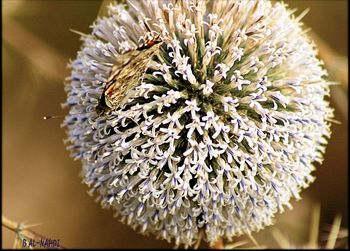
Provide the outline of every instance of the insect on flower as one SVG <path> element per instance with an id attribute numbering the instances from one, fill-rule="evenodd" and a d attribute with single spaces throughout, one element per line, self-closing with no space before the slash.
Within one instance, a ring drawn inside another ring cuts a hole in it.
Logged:
<path id="1" fill-rule="evenodd" d="M 162 40 L 158 36 L 145 42 L 135 50 L 129 50 L 124 53 L 113 67 L 109 78 L 100 99 L 99 103 L 96 107 L 96 113 L 101 116 L 107 114 L 127 101 L 129 97 L 128 95 L 128 91 L 137 85 L 148 67 L 149 63 L 159 50 L 159 49 L 162 44 Z"/>
<path id="2" fill-rule="evenodd" d="M 176 245 L 192 246 L 202 239 L 212 245 L 220 238 L 226 239 L 260 230 L 273 223 L 273 216 L 291 205 L 292 198 L 300 198 L 299 193 L 313 182 L 314 162 L 322 162 L 327 141 L 331 134 L 330 123 L 334 113 L 327 100 L 330 82 L 325 79 L 326 71 L 318 59 L 315 48 L 303 30 L 299 19 L 282 2 L 258 0 L 254 1 L 162 0 L 129 0 L 124 4 L 111 4 L 108 9 L 108 15 L 97 19 L 91 34 L 83 37 L 84 42 L 75 60 L 70 62 L 71 74 L 65 85 L 67 100 L 64 106 L 70 109 L 63 124 L 67 129 L 69 149 L 73 158 L 82 161 L 82 178 L 104 208 L 112 208 L 120 220 L 145 234 L 151 233 Z"/>

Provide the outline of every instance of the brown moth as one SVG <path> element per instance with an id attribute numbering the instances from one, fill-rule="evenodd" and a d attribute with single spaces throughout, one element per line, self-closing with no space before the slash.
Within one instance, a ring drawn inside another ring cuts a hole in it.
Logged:
<path id="1" fill-rule="evenodd" d="M 96 113 L 101 116 L 109 113 L 128 100 L 128 91 L 135 87 L 137 85 L 147 69 L 148 66 L 154 55 L 159 52 L 160 47 L 162 43 L 160 39 L 156 38 L 153 40 L 149 40 L 135 50 L 131 50 L 121 55 L 117 62 L 113 67 L 109 78 L 100 99 L 99 103 L 96 107 Z"/>

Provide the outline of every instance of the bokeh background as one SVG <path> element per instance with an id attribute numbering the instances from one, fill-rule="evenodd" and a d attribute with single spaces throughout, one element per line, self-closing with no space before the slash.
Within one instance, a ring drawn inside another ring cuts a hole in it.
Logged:
<path id="1" fill-rule="evenodd" d="M 11 0 L 3 0 L 2 5 L 3 37 L 2 44 L 2 84 L 2 138 L 2 214 L 10 219 L 19 222 L 42 223 L 33 230 L 50 238 L 59 239 L 63 246 L 71 248 L 172 248 L 173 246 L 152 236 L 148 237 L 139 234 L 113 217 L 113 212 L 101 209 L 87 193 L 87 189 L 79 177 L 81 163 L 70 158 L 63 142 L 65 138 L 65 129 L 60 127 L 62 119 L 43 120 L 41 116 L 65 114 L 60 105 L 67 98 L 63 89 L 64 78 L 70 74 L 66 66 L 68 61 L 74 58 L 81 45 L 78 35 L 69 30 L 73 29 L 90 34 L 90 26 L 99 12 L 102 1 L 86 0 L 27 1 Z M 293 243 L 300 245 L 308 240 L 312 208 L 316 205 L 321 206 L 320 231 L 320 240 L 324 240 L 336 215 L 341 214 L 343 233 L 348 227 L 348 98 L 347 77 L 348 37 L 348 1 L 320 0 L 318 1 L 286 1 L 291 8 L 297 8 L 297 14 L 308 8 L 310 12 L 303 18 L 305 25 L 321 38 L 322 52 L 327 59 L 326 66 L 330 68 L 330 79 L 342 82 L 337 86 L 332 86 L 331 104 L 335 109 L 335 119 L 342 123 L 331 126 L 333 133 L 328 145 L 324 163 L 320 165 L 315 173 L 317 179 L 309 188 L 302 192 L 302 201 L 291 201 L 294 208 L 276 217 L 277 224 L 253 235 L 260 244 L 270 247 L 280 246 L 271 233 L 277 228 Z M 2 227 L 2 248 L 12 248 L 15 234 Z"/>

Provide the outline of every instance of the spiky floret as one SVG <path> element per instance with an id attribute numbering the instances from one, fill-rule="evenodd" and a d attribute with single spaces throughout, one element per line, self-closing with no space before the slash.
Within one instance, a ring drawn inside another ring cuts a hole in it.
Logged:
<path id="1" fill-rule="evenodd" d="M 302 188 L 306 188 L 314 178 L 311 174 L 315 168 L 313 162 L 321 162 L 330 131 L 329 119 L 333 116 L 333 111 L 324 97 L 329 95 L 329 83 L 324 79 L 326 73 L 316 55 L 314 46 L 305 35 L 299 21 L 283 3 L 273 3 L 266 1 L 184 1 L 131 1 L 126 5 L 109 5 L 109 16 L 98 19 L 93 25 L 92 35 L 83 36 L 83 46 L 76 59 L 71 62 L 72 73 L 65 87 L 68 96 L 66 104 L 71 110 L 63 123 L 68 129 L 69 148 L 74 158 L 83 160 L 83 181 L 91 187 L 91 192 L 96 192 L 103 206 L 113 208 L 123 221 L 144 233 L 150 233 L 177 244 L 193 245 L 201 236 L 212 244 L 219 237 L 230 238 L 234 236 L 259 230 L 272 223 L 273 215 L 285 206 L 291 207 L 289 202 L 292 197 L 298 198 Z M 159 35 L 163 43 L 157 56 L 153 58 L 138 85 L 129 92 L 129 101 L 105 116 L 98 116 L 95 110 L 113 66 L 123 52 L 135 49 L 141 41 Z"/>

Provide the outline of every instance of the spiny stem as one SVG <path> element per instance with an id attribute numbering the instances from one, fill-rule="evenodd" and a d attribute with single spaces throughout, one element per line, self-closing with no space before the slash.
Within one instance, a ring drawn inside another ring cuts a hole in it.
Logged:
<path id="1" fill-rule="evenodd" d="M 29 225 L 25 225 L 21 223 L 13 222 L 15 221 L 10 220 L 4 216 L 2 216 L 2 226 L 16 233 L 16 235 L 20 238 L 22 237 L 34 240 L 38 242 L 39 242 L 42 240 L 46 240 L 50 239 L 35 232 L 29 229 L 30 226 Z M 64 247 L 60 246 L 58 247 L 48 247 L 46 248 L 57 249 L 64 249 Z"/>
<path id="2" fill-rule="evenodd" d="M 334 220 L 332 225 L 331 232 L 330 232 L 326 246 L 326 249 L 334 249 L 336 244 L 336 242 L 338 238 L 341 222 L 341 216 L 338 215 Z"/>

